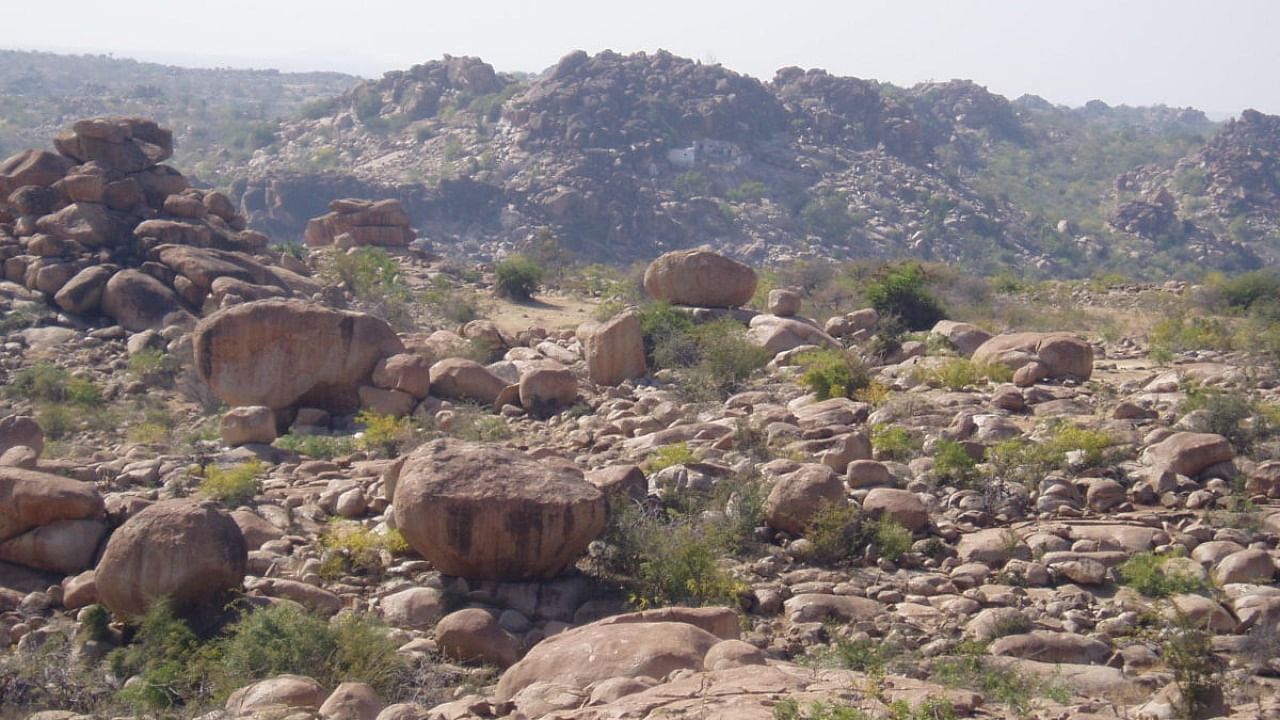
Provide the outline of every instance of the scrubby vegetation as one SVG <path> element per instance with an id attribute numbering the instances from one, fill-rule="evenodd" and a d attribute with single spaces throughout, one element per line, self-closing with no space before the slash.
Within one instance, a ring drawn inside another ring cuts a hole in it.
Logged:
<path id="1" fill-rule="evenodd" d="M 870 384 L 869 373 L 864 362 L 855 355 L 847 351 L 819 350 L 803 354 L 796 359 L 805 370 L 800 378 L 800 383 L 815 394 L 820 401 L 836 397 L 850 397 Z"/>
<path id="2" fill-rule="evenodd" d="M 495 290 L 499 295 L 520 301 L 529 301 L 537 291 L 545 273 L 542 267 L 530 258 L 522 255 L 516 255 L 499 262 L 495 268 Z"/>
<path id="3" fill-rule="evenodd" d="M 260 477 L 266 468 L 261 461 L 253 460 L 228 467 L 221 467 L 214 465 L 194 469 L 193 474 L 199 481 L 199 492 L 232 508 L 250 503 L 260 490 Z"/>

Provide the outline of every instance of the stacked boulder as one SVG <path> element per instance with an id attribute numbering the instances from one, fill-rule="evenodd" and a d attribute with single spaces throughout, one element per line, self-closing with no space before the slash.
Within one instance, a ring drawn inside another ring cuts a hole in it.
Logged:
<path id="1" fill-rule="evenodd" d="M 410 245 L 416 236 L 409 219 L 399 200 L 390 199 L 378 201 L 348 198 L 335 200 L 329 203 L 330 212 L 309 221 L 305 231 L 305 242 L 308 247 L 320 247 L 334 245 L 343 248 L 363 246 L 402 247 Z"/>
<path id="2" fill-rule="evenodd" d="M 173 155 L 172 133 L 152 121 L 134 117 L 102 117 L 79 121 L 55 139 L 56 152 L 27 150 L 0 162 L 0 255 L 5 279 L 45 294 L 60 310 L 77 315 L 105 315 L 133 332 L 188 320 L 227 299 L 313 294 L 319 288 L 306 278 L 249 256 L 266 248 L 267 237 L 248 229 L 229 198 L 220 192 L 196 190 L 176 169 L 159 163 Z"/>
<path id="3" fill-rule="evenodd" d="M 80 572 L 92 566 L 100 543 L 107 530 L 104 501 L 92 485 L 47 473 L 12 467 L 0 467 L 0 565 L 11 563 L 37 571 L 66 575 Z"/>
<path id="4" fill-rule="evenodd" d="M 1014 370 L 1014 383 L 1020 387 L 1026 387 L 1044 380 L 1062 380 L 1066 379 L 1082 382 L 1090 379 L 1093 369 L 1093 349 L 1086 341 L 1068 333 L 1024 332 L 994 336 L 983 342 L 973 351 L 972 358 L 975 362 L 1002 365 Z"/>

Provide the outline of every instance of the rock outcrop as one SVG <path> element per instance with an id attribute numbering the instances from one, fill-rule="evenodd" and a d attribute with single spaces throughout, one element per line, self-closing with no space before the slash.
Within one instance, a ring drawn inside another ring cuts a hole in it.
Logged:
<path id="1" fill-rule="evenodd" d="M 400 201 L 393 199 L 375 201 L 348 198 L 330 201 L 328 214 L 313 219 L 308 223 L 304 237 L 308 247 L 322 247 L 336 244 L 341 249 L 364 246 L 401 247 L 409 245 L 417 236 Z"/>

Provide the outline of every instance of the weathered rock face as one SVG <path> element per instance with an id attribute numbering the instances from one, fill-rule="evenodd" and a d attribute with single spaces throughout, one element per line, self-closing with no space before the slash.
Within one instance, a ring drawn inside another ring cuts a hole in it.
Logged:
<path id="1" fill-rule="evenodd" d="M 245 406 L 232 409 L 223 415 L 219 424 L 219 433 L 224 443 L 231 446 L 237 446 L 253 443 L 270 444 L 277 436 L 277 426 L 274 412 L 270 408 L 262 406 Z"/>
<path id="2" fill-rule="evenodd" d="M 915 493 L 905 490 L 889 488 L 875 488 L 870 491 L 863 502 L 863 511 L 875 516 L 886 515 L 894 521 L 908 530 L 914 532 L 926 526 L 929 521 L 927 508 Z"/>
<path id="3" fill-rule="evenodd" d="M 574 405 L 578 395 L 578 384 L 573 372 L 557 363 L 545 361 L 527 369 L 521 376 L 519 384 L 519 398 L 521 406 L 536 417 L 546 417 Z"/>
<path id="4" fill-rule="evenodd" d="M 838 349 L 842 348 L 839 342 L 817 327 L 796 319 L 767 315 L 758 315 L 751 320 L 748 336 L 752 341 L 774 355 L 805 345 L 812 345 L 829 349 Z"/>
<path id="5" fill-rule="evenodd" d="M 429 379 L 433 394 L 441 398 L 474 400 L 486 404 L 493 404 L 507 387 L 507 383 L 484 367 L 472 360 L 461 358 L 447 358 L 434 364 L 430 369 Z"/>
<path id="6" fill-rule="evenodd" d="M 675 622 L 625 623 L 608 624 L 601 622 L 574 629 L 549 638 L 536 645 L 525 657 L 504 673 L 498 684 L 497 697 L 506 700 L 537 681 L 552 681 L 583 689 L 592 683 L 612 678 L 646 676 L 660 678 L 677 669 L 701 669 L 706 653 L 722 639 L 690 624 Z"/>
<path id="7" fill-rule="evenodd" d="M 757 283 L 756 274 L 750 267 L 716 253 L 702 250 L 685 250 L 666 253 L 650 263 L 644 275 L 644 287 L 655 298 L 669 303 L 702 307 L 736 307 L 748 303 L 754 295 Z"/>
<path id="8" fill-rule="evenodd" d="M 588 368 L 588 375 L 592 382 L 601 385 L 617 385 L 629 379 L 642 377 L 647 371 L 643 339 L 639 318 L 634 312 L 627 312 L 601 323 L 585 323 L 577 329 L 577 337 L 582 345 Z"/>
<path id="9" fill-rule="evenodd" d="M 170 288 L 148 274 L 135 270 L 124 270 L 112 276 L 105 285 L 101 300 L 101 311 L 127 329 L 136 332 L 149 329 L 160 329 L 174 319 L 189 321 L 193 319 Z"/>
<path id="10" fill-rule="evenodd" d="M 377 361 L 405 350 L 393 330 L 383 321 L 365 314 L 338 311 L 299 301 L 265 300 L 235 306 L 218 312 L 200 322 L 192 336 L 196 370 L 219 398 L 231 406 L 260 405 L 276 410 L 296 405 L 319 408 L 338 413 L 353 413 L 359 406 L 358 387 L 368 384 Z"/>
<path id="11" fill-rule="evenodd" d="M 1089 344 L 1071 334 L 1027 332 L 995 336 L 980 345 L 972 354 L 975 362 L 1003 365 L 1016 371 L 1035 363 L 1039 363 L 1033 382 L 1043 379 L 1073 379 L 1079 381 L 1089 380 L 1093 369 L 1093 350 Z"/>
<path id="12" fill-rule="evenodd" d="M 339 199 L 329 203 L 330 213 L 313 219 L 308 223 L 304 237 L 308 247 L 320 247 L 335 244 L 351 246 L 408 246 L 414 239 L 416 234 L 400 201 L 392 199 L 378 201 L 354 199 Z"/>
<path id="13" fill-rule="evenodd" d="M 91 567 L 100 541 L 106 530 L 103 501 L 92 485 L 33 470 L 0 466 L 0 561 L 15 563 L 30 568 L 62 574 L 74 574 Z"/>
<path id="14" fill-rule="evenodd" d="M 22 446 L 29 448 L 38 455 L 44 450 L 44 434 L 43 430 L 34 418 L 24 415 L 10 415 L 0 418 L 0 456 L 11 448 Z"/>
<path id="15" fill-rule="evenodd" d="M 234 520 L 214 503 L 185 500 L 160 501 L 138 513 L 112 534 L 95 572 L 95 577 L 100 600 L 116 615 L 130 617 L 141 615 L 155 598 L 168 596 L 182 612 L 219 602 L 224 592 L 239 587 L 246 573 L 247 549 L 244 537 Z"/>
<path id="16" fill-rule="evenodd" d="M 519 640 L 501 627 L 491 613 L 479 608 L 467 608 L 450 614 L 441 619 L 435 628 L 437 643 L 445 657 L 461 662 L 472 662 L 504 668 L 515 663 L 519 655 Z"/>
<path id="17" fill-rule="evenodd" d="M 1229 440 L 1221 435 L 1209 433 L 1199 433 L 1179 432 L 1172 435 L 1148 449 L 1146 455 L 1154 467 L 1162 470 L 1166 469 L 1181 475 L 1194 476 L 1213 465 L 1232 460 L 1234 456 L 1234 450 Z"/>
<path id="18" fill-rule="evenodd" d="M 47 187 L 62 179 L 74 163 L 60 155 L 42 150 L 29 150 L 12 156 L 0 163 L 0 198 L 7 197 L 16 189 L 24 186 Z"/>
<path id="19" fill-rule="evenodd" d="M 478 579 L 516 580 L 554 577 L 570 565 L 603 530 L 607 506 L 602 492 L 580 477 L 508 449 L 450 440 L 438 440 L 423 446 L 408 457 L 400 473 L 394 496 L 395 522 L 411 546 L 446 574 Z"/>

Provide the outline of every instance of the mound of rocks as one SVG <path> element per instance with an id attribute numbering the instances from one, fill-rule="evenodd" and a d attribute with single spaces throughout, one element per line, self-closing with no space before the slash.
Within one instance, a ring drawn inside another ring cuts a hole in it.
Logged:
<path id="1" fill-rule="evenodd" d="M 498 447 L 445 439 L 421 446 L 406 459 L 396 484 L 393 503 L 395 524 L 411 546 L 443 573 L 473 579 L 514 580 L 552 578 L 567 568 L 604 529 L 607 506 L 603 492 L 570 470 L 533 459 L 523 453 Z"/>
<path id="2" fill-rule="evenodd" d="M 152 121 L 135 117 L 101 117 L 79 121 L 55 139 L 57 154 L 42 150 L 23 151 L 0 163 L 0 259 L 5 279 L 41 293 L 65 312 L 87 316 L 104 315 L 131 331 L 157 329 L 166 324 L 191 321 L 195 316 L 231 301 L 313 294 L 319 287 L 307 279 L 249 256 L 266 250 L 267 236 L 246 229 L 246 223 L 226 194 L 195 189 L 175 168 L 159 164 L 173 153 L 172 133 Z"/>
<path id="3" fill-rule="evenodd" d="M 669 252 L 653 260 L 645 271 L 643 282 L 646 289 L 655 299 L 678 305 L 725 308 L 742 306 L 749 302 L 755 293 L 757 282 L 757 275 L 750 267 L 719 254 L 709 251 L 696 249 Z"/>
<path id="4" fill-rule="evenodd" d="M 371 383 L 373 371 L 381 360 L 403 352 L 404 347 L 394 331 L 384 321 L 366 314 L 340 311 L 296 300 L 264 300 L 237 305 L 217 312 L 201 321 L 194 331 L 192 340 L 197 373 L 219 399 L 231 406 L 263 406 L 276 410 L 300 406 L 318 408 L 337 413 L 351 413 L 360 407 L 359 389 Z"/>
<path id="5" fill-rule="evenodd" d="M 364 246 L 399 247 L 408 246 L 416 237 L 408 216 L 399 200 L 389 199 L 379 201 L 349 198 L 334 200 L 328 204 L 331 212 L 308 221 L 304 237 L 307 247 L 320 247 L 335 245 L 341 248 Z"/>
<path id="6" fill-rule="evenodd" d="M 182 499 L 159 502 L 146 508 L 131 518 L 112 534 L 94 573 L 100 601 L 121 618 L 141 616 L 155 599 L 168 596 L 180 611 L 218 607 L 224 593 L 240 586 L 246 574 L 247 545 L 241 530 L 232 518 L 214 503 Z"/>

